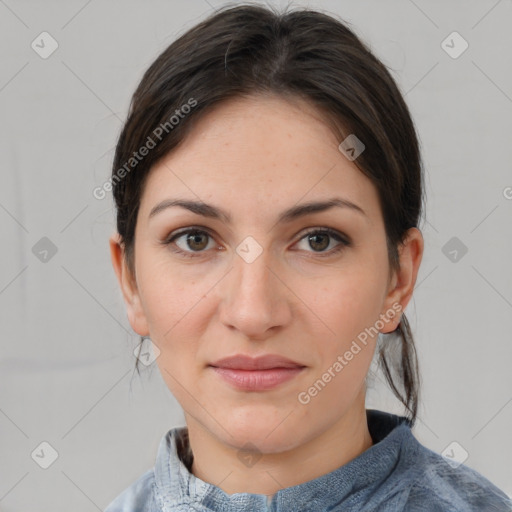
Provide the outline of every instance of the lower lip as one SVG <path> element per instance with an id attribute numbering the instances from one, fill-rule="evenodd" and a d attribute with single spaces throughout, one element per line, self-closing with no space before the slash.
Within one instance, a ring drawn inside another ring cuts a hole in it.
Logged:
<path id="1" fill-rule="evenodd" d="M 303 367 L 285 368 L 275 368 L 263 370 L 244 370 L 227 368 L 213 367 L 211 368 L 226 381 L 239 389 L 249 391 L 262 391 L 272 389 L 283 383 L 292 379 L 304 369 Z"/>

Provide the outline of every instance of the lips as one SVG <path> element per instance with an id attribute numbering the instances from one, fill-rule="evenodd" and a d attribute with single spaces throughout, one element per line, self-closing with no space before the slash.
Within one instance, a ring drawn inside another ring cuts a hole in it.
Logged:
<path id="1" fill-rule="evenodd" d="M 273 354 L 268 354 L 255 358 L 243 355 L 237 355 L 219 360 L 209 365 L 219 377 L 236 389 L 246 391 L 263 391 L 272 389 L 290 380 L 299 374 L 304 370 L 305 366 L 299 363 L 285 357 Z"/>
<path id="2" fill-rule="evenodd" d="M 302 368 L 304 365 L 284 357 L 273 354 L 268 354 L 254 358 L 243 355 L 237 355 L 218 360 L 210 365 L 214 367 L 244 370 L 265 370 L 277 368 Z"/>

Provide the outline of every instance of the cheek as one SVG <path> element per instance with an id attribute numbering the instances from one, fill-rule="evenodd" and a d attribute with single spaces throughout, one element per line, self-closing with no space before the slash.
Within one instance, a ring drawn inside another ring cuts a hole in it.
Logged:
<path id="1" fill-rule="evenodd" d="M 338 341 L 349 342 L 361 332 L 373 325 L 379 316 L 382 305 L 385 283 L 381 275 L 377 272 L 372 272 L 372 268 L 355 266 L 340 273 L 329 276 L 328 282 L 320 286 L 303 288 L 303 296 L 311 297 L 312 310 L 318 315 L 329 329 L 327 331 Z"/>
<path id="2" fill-rule="evenodd" d="M 179 383 L 186 383 L 192 378 L 198 364 L 197 355 L 202 334 L 207 325 L 204 311 L 206 294 L 211 287 L 209 280 L 192 278 L 176 272 L 176 267 L 172 268 L 167 264 L 140 259 L 140 283 L 139 287 L 144 313 L 148 323 L 151 338 L 160 351 L 159 356 L 156 361 L 163 377 L 172 393 L 180 400 L 183 390 Z"/>
<path id="3" fill-rule="evenodd" d="M 181 265 L 172 264 L 171 259 L 165 255 L 165 251 L 160 251 L 156 254 L 141 255 L 138 272 L 138 281 L 143 309 L 151 330 L 156 339 L 160 339 L 165 343 L 167 338 L 172 338 L 175 331 L 186 328 L 190 321 L 182 321 L 196 315 L 195 310 L 200 304 L 213 284 L 211 277 L 206 277 L 195 272 L 193 268 Z"/>
<path id="4" fill-rule="evenodd" d="M 307 384 L 312 387 L 304 390 L 312 400 L 312 407 L 306 410 L 328 410 L 336 403 L 335 411 L 346 406 L 354 399 L 363 384 L 374 354 L 378 331 L 375 330 L 375 323 L 379 318 L 385 284 L 382 274 L 370 265 L 360 263 L 331 276 L 328 283 L 315 288 L 313 311 L 317 314 L 328 328 L 321 329 L 328 335 L 317 338 L 313 350 L 316 354 L 318 362 Z"/>
<path id="5" fill-rule="evenodd" d="M 368 282 L 368 271 L 359 273 L 354 272 L 347 276 L 339 276 L 335 283 L 321 287 L 315 297 L 315 311 L 329 328 L 324 330 L 329 336 L 317 338 L 313 350 L 316 354 L 318 363 L 314 368 L 301 391 L 303 400 L 309 400 L 302 412 L 312 420 L 320 412 L 326 418 L 335 419 L 341 410 L 345 410 L 355 399 L 363 385 L 374 354 L 377 332 L 372 328 L 379 317 L 382 297 L 379 281 Z"/>

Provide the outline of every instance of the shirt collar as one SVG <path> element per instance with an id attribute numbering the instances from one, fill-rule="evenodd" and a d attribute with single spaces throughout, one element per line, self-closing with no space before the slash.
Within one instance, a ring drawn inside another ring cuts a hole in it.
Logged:
<path id="1" fill-rule="evenodd" d="M 412 433 L 409 420 L 405 417 L 371 409 L 366 409 L 368 428 L 374 444 L 360 455 L 334 471 L 307 482 L 280 490 L 272 496 L 272 502 L 277 502 L 277 510 L 284 512 L 296 511 L 299 503 L 301 509 L 320 510 L 327 509 L 341 503 L 360 491 L 372 493 L 379 487 L 397 464 L 405 444 L 416 441 Z M 194 476 L 187 468 L 179 455 L 187 445 L 188 439 L 186 427 L 172 429 L 163 437 L 159 447 L 155 467 L 156 495 L 163 512 L 169 512 L 181 504 L 195 504 L 216 512 L 268 511 L 270 504 L 266 495 L 246 493 L 227 494 L 221 489 Z"/>

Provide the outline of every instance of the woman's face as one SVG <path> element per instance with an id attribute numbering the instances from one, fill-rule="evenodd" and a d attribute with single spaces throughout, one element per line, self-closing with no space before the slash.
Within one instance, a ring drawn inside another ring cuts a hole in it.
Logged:
<path id="1" fill-rule="evenodd" d="M 135 236 L 135 281 L 132 297 L 127 300 L 129 319 L 136 333 L 149 336 L 160 351 L 157 362 L 166 383 L 184 409 L 187 421 L 201 426 L 225 444 L 238 448 L 250 441 L 262 452 L 279 452 L 307 442 L 338 424 L 351 411 L 364 409 L 364 381 L 373 356 L 377 330 L 390 331 L 397 326 L 399 305 L 392 293 L 395 277 L 390 274 L 383 220 L 375 187 L 338 148 L 340 142 L 307 103 L 294 105 L 275 97 L 234 99 L 217 107 L 199 122 L 184 143 L 151 170 L 141 201 Z M 250 371 L 242 369 L 221 369 L 220 359 L 242 354 L 253 358 L 269 354 L 289 359 L 296 365 L 291 369 Z M 155 207 L 169 201 L 201 202 L 203 208 L 171 206 L 150 214 Z M 301 210 L 303 205 L 338 201 L 339 206 Z"/>

